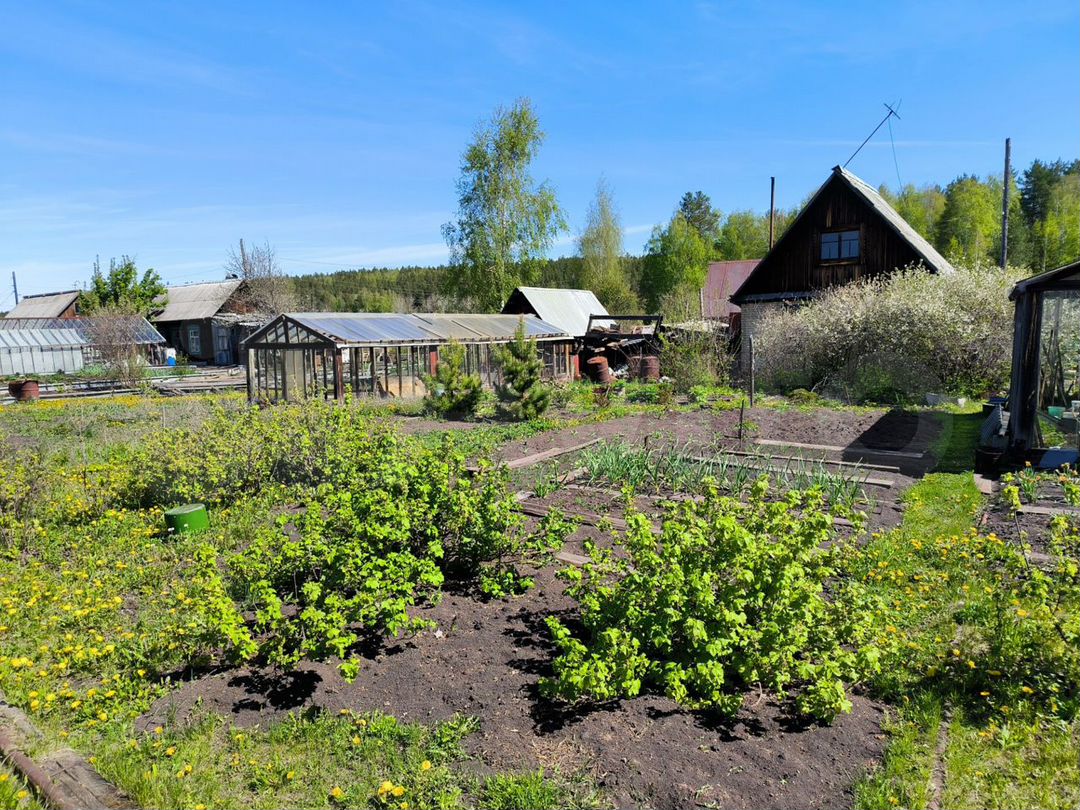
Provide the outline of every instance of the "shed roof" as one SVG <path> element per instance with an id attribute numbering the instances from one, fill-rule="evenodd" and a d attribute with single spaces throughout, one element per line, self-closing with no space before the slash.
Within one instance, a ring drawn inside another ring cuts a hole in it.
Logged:
<path id="1" fill-rule="evenodd" d="M 1021 280 L 1013 288 L 1010 294 L 1010 300 L 1015 300 L 1018 296 L 1030 291 L 1039 290 L 1066 289 L 1075 289 L 1080 281 L 1080 260 Z"/>
<path id="2" fill-rule="evenodd" d="M 0 347 L 29 347 L 52 348 L 95 345 L 99 327 L 108 327 L 108 334 L 134 344 L 161 344 L 166 341 L 146 319 L 138 316 L 112 316 L 96 318 L 92 317 L 68 318 L 0 318 Z"/>
<path id="3" fill-rule="evenodd" d="M 77 301 L 79 293 L 76 289 L 62 292 L 30 295 L 23 296 L 17 305 L 7 314 L 6 318 L 57 318 L 73 304 Z"/>
<path id="4" fill-rule="evenodd" d="M 878 191 L 860 178 L 842 167 L 836 166 L 833 170 L 834 174 L 839 176 L 874 209 L 878 212 L 895 231 L 910 244 L 913 249 L 922 257 L 928 269 L 936 273 L 950 273 L 955 271 L 948 261 L 878 193 Z"/>
<path id="5" fill-rule="evenodd" d="M 610 315 L 591 290 L 531 287 L 523 286 L 515 289 L 503 309 L 503 313 L 520 311 L 520 304 L 525 301 L 540 319 L 561 329 L 569 335 L 580 337 L 585 335 L 591 315 Z"/>
<path id="6" fill-rule="evenodd" d="M 165 307 L 152 318 L 156 322 L 172 322 L 192 320 L 200 320 L 212 317 L 219 312 L 229 299 L 243 284 L 242 280 L 235 279 L 217 282 L 209 282 L 168 287 Z"/>
<path id="7" fill-rule="evenodd" d="M 534 316 L 501 314 L 442 314 L 360 313 L 317 312 L 313 313 L 287 313 L 279 316 L 251 335 L 245 342 L 246 347 L 264 343 L 295 342 L 324 342 L 341 346 L 443 343 L 453 339 L 466 342 L 505 341 L 513 337 L 519 322 L 524 319 L 526 337 L 542 340 L 568 339 L 572 336 L 561 329 Z M 298 327 L 306 331 L 308 335 L 300 335 L 292 327 Z"/>
<path id="8" fill-rule="evenodd" d="M 797 225 L 812 207 L 815 200 L 833 183 L 841 183 L 864 201 L 897 236 L 905 241 L 932 273 L 950 273 L 955 272 L 951 264 L 880 195 L 876 189 L 851 172 L 840 166 L 835 166 L 830 176 L 814 193 L 791 224 L 754 270 L 768 273 L 768 260 L 787 245 L 787 240 L 798 232 Z M 762 295 L 748 295 L 744 291 L 751 283 L 755 273 L 751 272 L 731 297 L 737 303 L 742 303 L 751 298 L 758 300 L 781 299 L 791 297 L 806 297 L 806 291 L 797 291 L 795 295 L 784 293 L 770 293 Z"/>
<path id="9" fill-rule="evenodd" d="M 704 288 L 704 319 L 724 319 L 739 311 L 738 306 L 732 303 L 730 299 L 758 264 L 760 259 L 710 262 Z"/>

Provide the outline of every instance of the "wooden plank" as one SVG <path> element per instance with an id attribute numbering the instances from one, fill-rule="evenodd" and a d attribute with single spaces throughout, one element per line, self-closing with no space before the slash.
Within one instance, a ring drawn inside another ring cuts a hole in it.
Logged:
<path id="1" fill-rule="evenodd" d="M 978 474 L 974 474 L 974 480 L 978 490 L 983 494 L 990 495 L 994 492 L 994 481 Z"/>
<path id="2" fill-rule="evenodd" d="M 754 458 L 760 458 L 764 456 L 773 460 L 804 461 L 830 465 L 895 473 L 900 474 L 900 468 L 896 466 L 829 459 L 824 457 L 811 457 L 795 455 L 777 455 L 770 453 L 766 454 L 727 449 L 722 449 L 717 454 Z"/>
<path id="3" fill-rule="evenodd" d="M 927 453 L 923 452 L 904 451 L 872 448 L 859 445 L 840 446 L 797 442 L 787 440 L 755 439 L 754 444 L 770 446 L 793 447 L 804 449 L 822 450 L 838 452 L 849 452 L 917 459 L 924 459 Z"/>
<path id="4" fill-rule="evenodd" d="M 563 551 L 559 551 L 553 555 L 557 560 L 574 565 L 580 566 L 589 563 L 590 559 L 587 557 L 569 552 Z"/>
<path id="5" fill-rule="evenodd" d="M 1017 510 L 1019 513 L 1043 516 L 1073 516 L 1080 517 L 1080 508 L 1072 507 L 1048 507 L 1024 504 Z"/>
<path id="6" fill-rule="evenodd" d="M 885 488 L 891 488 L 896 484 L 893 480 L 868 476 L 861 479 L 858 483 Z M 762 464 L 752 465 L 765 472 L 770 472 L 781 473 L 788 472 L 783 467 L 777 467 L 764 463 Z M 688 456 L 682 458 L 701 463 L 715 463 L 716 459 L 696 456 Z"/>
<path id="7" fill-rule="evenodd" d="M 598 437 L 585 442 L 567 447 L 559 448 L 554 448 L 527 456 L 505 462 L 508 469 L 518 469 L 535 465 L 549 459 L 581 450 L 600 442 L 602 438 Z"/>

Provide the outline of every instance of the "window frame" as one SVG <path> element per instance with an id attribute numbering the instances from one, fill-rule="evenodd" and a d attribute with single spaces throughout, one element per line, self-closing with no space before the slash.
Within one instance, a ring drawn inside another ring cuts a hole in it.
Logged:
<path id="1" fill-rule="evenodd" d="M 187 340 L 188 354 L 193 355 L 198 355 L 202 353 L 201 349 L 202 337 L 202 328 L 200 324 L 189 324 L 187 328 Z"/>
<path id="2" fill-rule="evenodd" d="M 841 264 L 852 264 L 859 263 L 862 258 L 863 229 L 861 223 L 859 225 L 825 229 L 819 232 L 817 250 L 819 263 L 828 265 Z M 855 256 L 842 256 L 844 240 L 842 236 L 846 233 L 856 233 L 858 252 Z M 823 258 L 822 253 L 825 235 L 837 235 L 837 258 Z"/>

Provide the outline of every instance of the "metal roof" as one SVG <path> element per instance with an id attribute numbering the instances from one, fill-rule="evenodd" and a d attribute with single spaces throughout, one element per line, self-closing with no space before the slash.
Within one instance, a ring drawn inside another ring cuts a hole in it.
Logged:
<path id="1" fill-rule="evenodd" d="M 6 318 L 57 318 L 78 300 L 79 292 L 75 290 L 62 292 L 31 295 L 23 296 L 17 305 L 7 314 Z"/>
<path id="2" fill-rule="evenodd" d="M 739 311 L 739 307 L 730 301 L 731 296 L 736 292 L 760 261 L 759 259 L 710 262 L 704 288 L 704 310 L 703 317 L 707 319 L 724 319 Z"/>
<path id="3" fill-rule="evenodd" d="M 287 313 L 279 316 L 250 336 L 243 344 L 250 347 L 263 342 L 278 342 L 270 336 L 281 332 L 282 327 L 294 324 L 310 332 L 314 337 L 330 343 L 345 346 L 385 344 L 427 344 L 442 343 L 454 339 L 464 342 L 506 341 L 512 338 L 520 321 L 524 320 L 527 337 L 541 340 L 568 339 L 572 336 L 557 327 L 534 316 L 478 314 L 442 314 L 354 313 L 315 312 L 311 313 Z"/>
<path id="4" fill-rule="evenodd" d="M 953 273 L 955 268 L 880 195 L 878 191 L 854 174 L 837 165 L 833 171 L 838 175 L 872 207 L 876 210 L 897 233 L 910 244 L 913 249 L 921 256 L 929 269 L 936 273 Z"/>
<path id="5" fill-rule="evenodd" d="M 108 329 L 108 334 L 134 344 L 160 344 L 166 341 L 146 319 L 138 316 L 113 316 L 97 318 L 0 318 L 0 347 L 64 347 L 93 345 L 96 341 L 95 332 L 99 326 Z"/>
<path id="6" fill-rule="evenodd" d="M 168 287 L 165 307 L 152 317 L 155 322 L 172 322 L 192 320 L 200 320 L 212 317 L 219 312 L 243 283 L 243 280 L 236 279 L 217 282 L 211 282 Z"/>
<path id="7" fill-rule="evenodd" d="M 610 315 L 591 290 L 531 287 L 523 286 L 515 289 L 503 309 L 503 313 L 520 311 L 519 302 L 514 299 L 520 295 L 540 319 L 556 326 L 572 336 L 581 337 L 586 334 L 590 315 Z"/>

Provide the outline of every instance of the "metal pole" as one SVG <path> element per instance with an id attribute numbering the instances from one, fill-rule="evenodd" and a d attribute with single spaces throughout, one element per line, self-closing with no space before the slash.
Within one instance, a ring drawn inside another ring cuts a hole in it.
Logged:
<path id="1" fill-rule="evenodd" d="M 15 303 L 17 307 L 19 300 L 19 295 L 17 285 L 16 275 L 15 271 L 12 271 L 12 281 Z"/>
<path id="2" fill-rule="evenodd" d="M 749 370 L 749 401 L 750 407 L 754 407 L 755 393 L 755 361 L 754 344 L 753 335 L 748 336 L 749 344 L 749 353 L 750 357 Z"/>
<path id="3" fill-rule="evenodd" d="M 770 178 L 770 201 L 769 224 L 769 249 L 772 249 L 774 242 L 774 230 L 775 208 L 775 176 Z"/>
<path id="4" fill-rule="evenodd" d="M 1002 235 L 1000 266 L 1003 270 L 1007 266 L 1008 246 L 1008 230 L 1009 222 L 1011 167 L 1011 138 L 1006 138 L 1005 143 L 1004 181 L 1003 188 Z"/>

